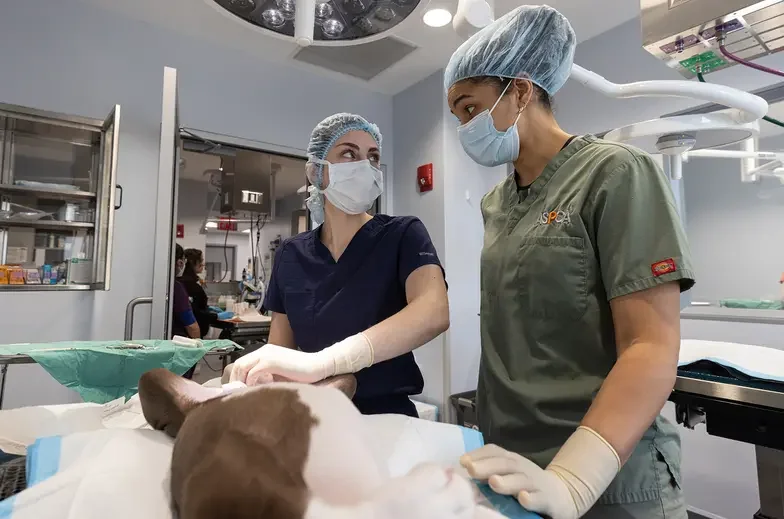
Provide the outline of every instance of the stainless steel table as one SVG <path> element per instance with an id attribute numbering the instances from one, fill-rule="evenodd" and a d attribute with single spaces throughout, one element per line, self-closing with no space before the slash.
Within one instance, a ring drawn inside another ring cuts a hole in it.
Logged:
<path id="1" fill-rule="evenodd" d="M 705 423 L 709 434 L 755 445 L 760 498 L 760 509 L 753 517 L 757 519 L 784 519 L 784 488 L 781 483 L 784 479 L 784 385 L 750 380 L 734 380 L 729 376 L 707 375 L 686 370 L 679 370 L 679 375 L 670 400 L 676 404 L 677 422 L 688 428 L 693 428 L 700 423 Z"/>
<path id="2" fill-rule="evenodd" d="M 35 364 L 36 362 L 32 357 L 22 354 L 17 354 L 13 355 L 0 355 L 0 411 L 3 407 L 7 373 L 9 365 L 18 364 Z M 238 350 L 235 347 L 221 348 L 208 351 L 204 357 L 217 357 L 221 360 L 223 370 L 228 365 L 231 354 Z"/>
<path id="3" fill-rule="evenodd" d="M 237 321 L 218 321 L 213 325 L 221 330 L 220 338 L 232 341 L 243 346 L 250 346 L 258 344 L 264 344 L 268 341 L 271 325 L 271 321 L 251 322 L 238 322 Z"/>

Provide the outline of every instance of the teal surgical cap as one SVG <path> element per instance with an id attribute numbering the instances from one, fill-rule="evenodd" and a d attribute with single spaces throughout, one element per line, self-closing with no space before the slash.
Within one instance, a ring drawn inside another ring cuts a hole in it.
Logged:
<path id="1" fill-rule="evenodd" d="M 328 153 L 339 139 L 344 135 L 352 131 L 363 131 L 368 133 L 375 141 L 381 154 L 382 135 L 377 126 L 358 115 L 346 113 L 339 113 L 328 117 L 319 123 L 313 130 L 307 150 L 308 159 L 307 176 L 309 181 L 315 186 L 322 189 L 323 179 L 323 165 L 311 162 L 311 158 L 325 160 Z M 307 206 L 310 211 L 314 225 L 319 225 L 324 222 L 324 195 L 311 187 L 309 190 L 311 194 L 307 201 Z"/>
<path id="2" fill-rule="evenodd" d="M 460 80 L 476 77 L 524 78 L 530 80 L 553 96 L 566 82 L 571 72 L 576 43 L 576 36 L 568 20 L 556 10 L 548 6 L 536 6 L 522 5 L 484 28 L 461 45 L 453 54 L 445 70 L 444 85 L 446 91 Z"/>

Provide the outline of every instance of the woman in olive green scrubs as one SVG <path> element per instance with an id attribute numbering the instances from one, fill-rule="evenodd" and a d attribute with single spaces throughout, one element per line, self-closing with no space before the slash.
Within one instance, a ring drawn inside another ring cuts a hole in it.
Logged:
<path id="1" fill-rule="evenodd" d="M 464 149 L 479 165 L 494 166 L 513 163 L 516 171 L 486 195 L 481 205 L 486 229 L 481 264 L 481 327 L 482 351 L 477 400 L 480 427 L 489 445 L 466 455 L 461 461 L 474 477 L 485 480 L 499 493 L 516 496 L 524 507 L 556 519 L 584 517 L 608 519 L 687 518 L 680 482 L 680 445 L 676 429 L 659 414 L 675 383 L 680 340 L 678 295 L 695 283 L 687 244 L 668 181 L 652 158 L 637 149 L 591 137 L 572 137 L 560 129 L 551 111 L 550 97 L 569 79 L 576 39 L 567 19 L 549 7 L 522 6 L 480 31 L 456 51 L 444 73 L 449 108 L 462 124 L 457 131 Z"/>

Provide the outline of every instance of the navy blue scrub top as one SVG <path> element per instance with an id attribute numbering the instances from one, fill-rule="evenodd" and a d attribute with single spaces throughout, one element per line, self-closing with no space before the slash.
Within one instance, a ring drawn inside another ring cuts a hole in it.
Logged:
<path id="1" fill-rule="evenodd" d="M 320 351 L 348 337 L 364 331 L 402 310 L 407 304 L 405 289 L 406 280 L 413 271 L 424 265 L 441 265 L 431 240 L 422 222 L 414 217 L 395 217 L 376 215 L 359 230 L 337 262 L 320 239 L 320 227 L 285 240 L 277 252 L 264 304 L 266 310 L 287 315 L 298 349 L 307 352 Z M 414 408 L 407 396 L 422 393 L 424 382 L 412 352 L 377 364 L 355 374 L 358 384 L 354 402 L 364 414 L 399 413 L 416 416 Z"/>

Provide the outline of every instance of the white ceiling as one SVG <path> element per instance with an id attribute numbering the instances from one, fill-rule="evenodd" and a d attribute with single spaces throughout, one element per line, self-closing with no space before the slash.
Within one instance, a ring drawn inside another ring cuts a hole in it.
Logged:
<path id="1" fill-rule="evenodd" d="M 212 0 L 138 0 L 128 1 L 106 0 L 82 0 L 88 3 L 176 32 L 230 49 L 244 52 L 264 60 L 272 60 L 328 74 L 324 69 L 296 62 L 290 58 L 298 49 L 293 42 L 264 35 L 266 31 L 234 18 L 222 14 L 211 4 Z M 423 79 L 446 65 L 451 54 L 461 42 L 450 25 L 440 28 L 432 28 L 425 25 L 419 17 L 413 16 L 400 24 L 395 36 L 416 45 L 419 49 L 368 82 L 351 77 L 334 74 L 348 81 L 363 85 L 381 93 L 396 94 Z M 548 4 L 564 13 L 572 23 L 580 41 L 584 41 L 639 16 L 639 0 L 549 0 Z M 496 13 L 498 17 L 522 4 L 515 0 L 496 0 Z M 434 0 L 441 6 L 451 6 L 453 12 L 458 0 Z"/>

